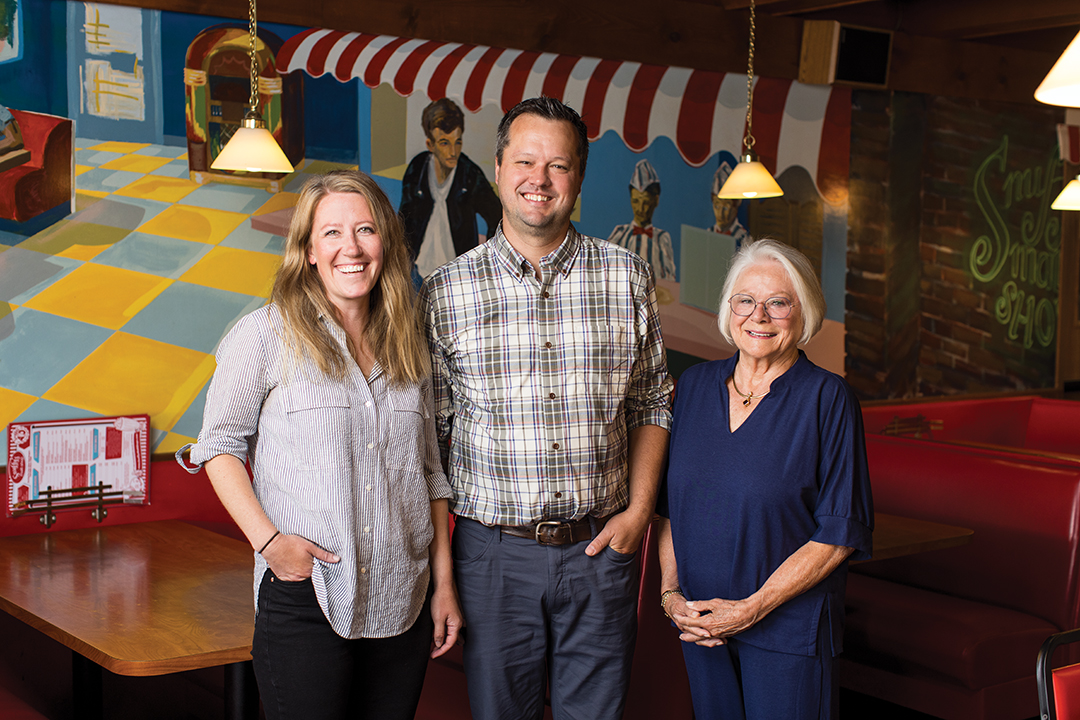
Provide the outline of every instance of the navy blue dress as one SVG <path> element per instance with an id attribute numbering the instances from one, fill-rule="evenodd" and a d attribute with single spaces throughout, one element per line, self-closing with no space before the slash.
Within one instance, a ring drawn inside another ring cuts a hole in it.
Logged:
<path id="1" fill-rule="evenodd" d="M 727 378 L 733 373 L 738 357 L 693 366 L 682 375 L 677 386 L 667 474 L 660 492 L 658 511 L 670 519 L 680 585 L 689 600 L 742 599 L 756 592 L 787 558 L 809 541 L 856 548 L 850 559 L 868 559 L 872 550 L 873 509 L 860 408 L 852 390 L 842 378 L 817 367 L 801 351 L 793 367 L 772 382 L 770 391 L 735 432 L 729 430 Z M 847 573 L 846 561 L 819 584 L 775 610 L 736 638 L 763 650 L 797 655 L 833 657 L 842 650 L 843 598 Z"/>

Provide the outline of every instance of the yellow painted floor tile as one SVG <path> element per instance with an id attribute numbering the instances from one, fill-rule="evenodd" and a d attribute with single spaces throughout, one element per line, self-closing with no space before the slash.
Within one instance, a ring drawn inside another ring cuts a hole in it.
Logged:
<path id="1" fill-rule="evenodd" d="M 75 175 L 77 176 L 82 174 L 90 170 L 94 169 L 94 167 L 80 164 L 75 164 Z"/>
<path id="2" fill-rule="evenodd" d="M 174 455 L 176 451 L 187 444 L 196 442 L 196 438 L 190 437 L 176 433 L 169 432 L 161 441 L 154 450 L 155 454 L 163 454 Z"/>
<path id="3" fill-rule="evenodd" d="M 106 141 L 93 146 L 87 149 L 105 152 L 124 153 L 122 154 L 132 153 L 144 148 L 149 147 L 149 143 L 141 143 L 114 141 Z"/>
<path id="4" fill-rule="evenodd" d="M 116 191 L 114 195 L 154 200 L 162 202 L 174 203 L 178 202 L 200 186 L 196 183 L 186 179 L 161 176 L 146 176 L 131 183 Z"/>
<path id="5" fill-rule="evenodd" d="M 36 397 L 5 388 L 0 388 L 0 428 L 6 428 L 8 424 L 12 422 L 36 401 Z M 3 458 L 5 465 L 8 458 Z"/>
<path id="6" fill-rule="evenodd" d="M 45 312 L 112 329 L 118 329 L 145 307 L 174 281 L 124 269 L 87 263 L 77 268 L 32 298 L 25 306 Z"/>
<path id="7" fill-rule="evenodd" d="M 182 205 L 172 205 L 139 227 L 139 231 L 144 233 L 215 245 L 219 243 L 249 217 L 245 214 L 214 209 Z"/>
<path id="8" fill-rule="evenodd" d="M 304 173 L 309 174 L 323 174 L 335 170 L 358 170 L 357 164 L 349 164 L 318 160 L 314 160 L 304 168 Z"/>
<path id="9" fill-rule="evenodd" d="M 153 428 L 168 430 L 183 414 L 213 373 L 215 366 L 214 356 L 149 339 L 119 332 L 110 337 L 44 395 L 45 399 L 90 410 L 105 415 L 149 413 Z"/>
<path id="10" fill-rule="evenodd" d="M 131 232 L 127 229 L 76 221 L 67 218 L 60 221 L 22 242 L 18 247 L 24 249 L 33 250 L 51 255 L 62 255 L 70 249 L 77 246 L 107 248 L 120 241 Z M 76 254 L 67 257 L 81 257 Z"/>
<path id="11" fill-rule="evenodd" d="M 100 191 L 88 190 L 82 189 L 84 190 L 77 190 L 76 196 L 77 210 L 78 208 L 79 196 L 83 195 L 98 199 L 106 197 L 111 193 L 104 191 Z"/>
<path id="12" fill-rule="evenodd" d="M 283 209 L 294 207 L 299 199 L 299 193 L 280 192 L 271 196 L 266 203 L 255 211 L 252 215 L 257 216 Z"/>
<path id="13" fill-rule="evenodd" d="M 99 166 L 105 169 L 127 171 L 141 173 L 149 173 L 171 162 L 173 158 L 150 156 L 133 154 L 121 157 L 103 164 Z"/>
<path id="14" fill-rule="evenodd" d="M 76 244 L 58 253 L 57 256 L 79 260 L 88 261 L 93 259 L 99 254 L 112 245 L 100 245 L 92 246 Z"/>
<path id="15" fill-rule="evenodd" d="M 182 281 L 223 290 L 261 297 L 268 297 L 272 287 L 274 276 L 280 263 L 279 255 L 225 247 L 215 247 L 179 279 Z"/>
<path id="16" fill-rule="evenodd" d="M 372 174 L 400 181 L 403 180 L 404 174 L 407 167 L 407 163 L 396 166 L 373 171 Z"/>

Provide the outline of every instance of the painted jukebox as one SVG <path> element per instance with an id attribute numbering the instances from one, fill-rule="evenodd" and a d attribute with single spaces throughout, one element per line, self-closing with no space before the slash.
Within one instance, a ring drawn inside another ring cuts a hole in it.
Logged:
<path id="1" fill-rule="evenodd" d="M 188 48 L 184 72 L 186 96 L 186 122 L 189 169 L 192 181 L 203 183 L 212 180 L 265 187 L 274 192 L 280 190 L 281 173 L 222 171 L 210 170 L 210 166 L 242 122 L 250 95 L 250 70 L 248 30 L 246 26 L 224 24 L 211 27 L 198 34 Z M 268 128 L 293 166 L 299 165 L 304 157 L 303 100 L 303 78 L 301 72 L 283 76 L 278 73 L 275 57 L 283 42 L 276 35 L 260 28 L 257 32 L 256 55 L 258 78 L 259 107 Z"/>

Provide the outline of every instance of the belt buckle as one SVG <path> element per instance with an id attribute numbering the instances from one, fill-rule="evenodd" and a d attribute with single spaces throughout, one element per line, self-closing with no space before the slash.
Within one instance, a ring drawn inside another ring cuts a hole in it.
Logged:
<path id="1" fill-rule="evenodd" d="M 545 526 L 549 526 L 556 529 L 565 523 L 558 521 L 542 521 L 537 523 L 534 535 L 535 539 L 538 544 L 545 545 L 550 544 L 544 542 L 541 538 L 541 528 Z"/>

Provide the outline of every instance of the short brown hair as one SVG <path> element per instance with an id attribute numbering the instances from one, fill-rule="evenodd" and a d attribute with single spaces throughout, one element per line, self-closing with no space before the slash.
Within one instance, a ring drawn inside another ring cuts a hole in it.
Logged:
<path id="1" fill-rule="evenodd" d="M 448 98 L 442 98 L 427 105 L 423 111 L 421 120 L 424 133 L 428 139 L 434 141 L 433 130 L 437 128 L 447 135 L 460 128 L 464 132 L 464 114 L 458 105 Z"/>
<path id="2" fill-rule="evenodd" d="M 510 142 L 510 129 L 513 121 L 522 115 L 529 114 L 553 121 L 565 121 L 573 127 L 578 138 L 579 167 L 581 176 L 585 175 L 589 150 L 588 128 L 577 112 L 557 99 L 544 96 L 523 100 L 506 113 L 498 126 L 496 140 L 496 160 L 501 165 L 503 152 Z"/>

